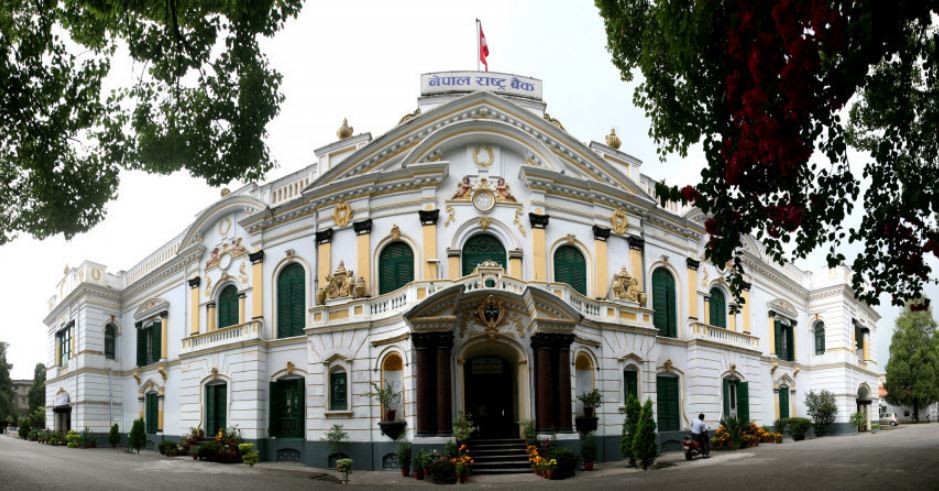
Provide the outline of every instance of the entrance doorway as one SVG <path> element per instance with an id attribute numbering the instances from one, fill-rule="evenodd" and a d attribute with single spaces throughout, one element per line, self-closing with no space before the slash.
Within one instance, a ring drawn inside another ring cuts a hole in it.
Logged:
<path id="1" fill-rule="evenodd" d="M 471 415 L 478 428 L 478 438 L 512 438 L 517 437 L 518 430 L 516 422 L 517 409 L 515 404 L 517 389 L 514 382 L 516 378 L 513 368 L 505 359 L 498 356 L 483 355 L 469 359 L 464 366 L 465 408 L 465 412 Z"/>

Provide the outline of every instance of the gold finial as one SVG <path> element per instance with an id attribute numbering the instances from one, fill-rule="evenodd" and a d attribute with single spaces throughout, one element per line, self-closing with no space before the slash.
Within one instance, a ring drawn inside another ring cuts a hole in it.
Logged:
<path id="1" fill-rule="evenodd" d="M 614 149 L 618 149 L 621 145 L 621 139 L 616 135 L 615 130 L 611 128 L 610 133 L 605 137 L 606 145 Z"/>
<path id="2" fill-rule="evenodd" d="M 348 122 L 346 118 L 344 118 L 341 126 L 337 132 L 337 136 L 340 140 L 344 140 L 349 138 L 353 135 L 354 128 L 348 125 Z"/>
<path id="3" fill-rule="evenodd" d="M 224 198 L 231 194 L 231 190 L 227 187 L 223 187 L 220 192 L 220 196 Z"/>

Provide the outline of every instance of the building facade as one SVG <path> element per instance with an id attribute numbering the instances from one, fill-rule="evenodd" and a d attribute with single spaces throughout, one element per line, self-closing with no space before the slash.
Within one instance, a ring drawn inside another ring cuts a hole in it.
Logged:
<path id="1" fill-rule="evenodd" d="M 115 422 L 126 434 L 134 419 L 144 417 L 150 441 L 237 425 L 247 439 L 258 442 L 264 457 L 326 467 L 331 455 L 323 436 L 335 423 L 350 435 L 342 450 L 362 468 L 393 467 L 394 434 L 425 446 L 446 442 L 460 413 L 471 414 L 481 437 L 518 437 L 521 422 L 533 421 L 541 435 L 557 432 L 559 440 L 576 440 L 576 430 L 594 425 L 606 458 L 617 458 L 624 402 L 629 393 L 653 401 L 663 446 L 676 443 L 699 412 L 715 427 L 722 415 L 733 414 L 770 426 L 779 417 L 805 415 L 804 396 L 812 388 L 835 392 L 839 406 L 837 430 L 848 431 L 850 413 L 877 408 L 876 312 L 853 298 L 847 269 L 808 272 L 769 261 L 756 241 L 748 238 L 741 256 L 750 286 L 737 313 L 721 267 L 702 260 L 705 237 L 700 210 L 658 206 L 639 160 L 619 150 L 620 138 L 612 132 L 603 142 L 582 143 L 546 112 L 539 80 L 498 73 L 447 72 L 423 75 L 417 109 L 384 135 L 357 134 L 344 122 L 334 142 L 315 150 L 315 164 L 267 184 L 243 186 L 200 212 L 189 227 L 129 270 L 110 273 L 105 265 L 88 261 L 67 270 L 49 304 L 47 401 L 50 428 L 87 427 L 102 434 Z M 592 421 L 576 396 L 597 389 L 604 398 Z M 381 386 L 401 393 L 384 409 L 373 394 Z"/>

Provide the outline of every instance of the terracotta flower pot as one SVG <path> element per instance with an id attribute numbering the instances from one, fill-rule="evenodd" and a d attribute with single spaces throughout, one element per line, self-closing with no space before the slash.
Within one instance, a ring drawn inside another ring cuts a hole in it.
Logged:
<path id="1" fill-rule="evenodd" d="M 395 409 L 388 409 L 384 411 L 384 421 L 388 422 L 392 422 L 395 421 L 396 411 Z"/>
<path id="2" fill-rule="evenodd" d="M 405 466 L 400 469 L 402 477 L 409 477 L 410 473 L 410 468 L 409 466 Z"/>
<path id="3" fill-rule="evenodd" d="M 592 461 L 585 461 L 584 464 L 584 470 L 587 471 L 592 471 L 594 466 L 594 462 Z"/>
<path id="4" fill-rule="evenodd" d="M 583 409 L 584 416 L 590 418 L 594 417 L 595 412 L 595 408 L 593 407 L 586 407 L 586 405 Z"/>
<path id="5" fill-rule="evenodd" d="M 417 480 L 424 480 L 424 470 L 421 468 L 415 468 L 414 473 L 414 478 Z"/>
<path id="6" fill-rule="evenodd" d="M 468 475 L 466 474 L 460 474 L 459 473 L 458 478 L 459 483 L 466 483 L 468 479 Z"/>
<path id="7" fill-rule="evenodd" d="M 545 472 L 545 478 L 549 480 L 551 480 L 555 479 L 556 470 L 550 470 L 550 469 Z"/>

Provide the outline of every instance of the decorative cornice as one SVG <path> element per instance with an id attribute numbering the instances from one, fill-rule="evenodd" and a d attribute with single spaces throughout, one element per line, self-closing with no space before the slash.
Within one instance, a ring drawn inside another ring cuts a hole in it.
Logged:
<path id="1" fill-rule="evenodd" d="M 436 225 L 439 217 L 439 208 L 434 210 L 419 210 L 419 216 L 421 225 Z"/>
<path id="2" fill-rule="evenodd" d="M 530 224 L 532 228 L 537 229 L 545 229 L 548 225 L 549 219 L 549 215 L 545 214 L 537 214 L 533 212 L 529 213 Z"/>
<path id="3" fill-rule="evenodd" d="M 356 235 L 361 235 L 370 234 L 372 227 L 372 218 L 361 220 L 353 223 L 353 228 Z"/>
<path id="4" fill-rule="evenodd" d="M 317 245 L 323 244 L 327 244 L 331 242 L 333 235 L 333 229 L 327 227 L 327 229 L 316 231 L 315 236 L 315 241 Z"/>
<path id="5" fill-rule="evenodd" d="M 609 239 L 611 233 L 611 229 L 598 226 L 599 225 L 593 225 L 592 229 L 593 231 L 594 239 L 605 242 Z"/>

